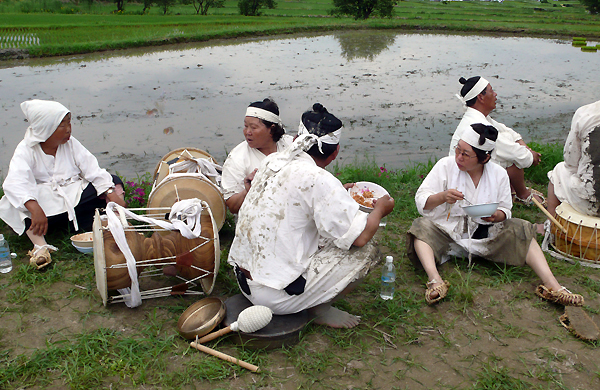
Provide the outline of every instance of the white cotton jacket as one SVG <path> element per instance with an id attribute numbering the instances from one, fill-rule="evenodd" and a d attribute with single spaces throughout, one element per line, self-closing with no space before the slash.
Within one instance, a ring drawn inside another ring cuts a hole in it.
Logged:
<path id="1" fill-rule="evenodd" d="M 105 170 L 99 167 L 97 159 L 78 140 L 71 136 L 70 140 L 59 146 L 55 157 L 44 153 L 39 143 L 28 146 L 26 140 L 21 141 L 17 147 L 11 160 L 8 173 L 3 185 L 5 195 L 0 201 L 0 216 L 17 234 L 22 234 L 25 228 L 24 219 L 30 217 L 30 213 L 24 206 L 27 201 L 35 199 L 48 217 L 70 211 L 74 216 L 73 208 L 78 204 L 82 191 L 91 182 L 99 195 L 113 186 L 112 176 Z"/>
<path id="2" fill-rule="evenodd" d="M 365 228 L 368 214 L 359 210 L 359 206 L 335 176 L 316 165 L 313 159 L 306 152 L 302 152 L 289 162 L 277 167 L 276 173 L 267 168 L 270 162 L 275 162 L 281 153 L 273 153 L 263 161 L 241 208 L 236 228 L 236 234 L 230 250 L 228 263 L 237 264 L 250 272 L 253 281 L 278 290 L 283 289 L 305 272 L 310 263 L 310 257 L 317 252 L 320 237 L 333 242 L 339 248 L 348 250 Z"/>
<path id="3" fill-rule="evenodd" d="M 245 190 L 244 181 L 245 177 L 251 173 L 255 169 L 259 167 L 261 162 L 266 156 L 257 149 L 249 147 L 245 140 L 234 148 L 229 154 L 223 166 L 221 185 L 223 195 L 226 200 L 235 194 Z M 290 135 L 284 134 L 281 139 L 277 142 L 277 150 L 278 152 L 284 149 L 292 143 L 293 139 Z"/>
<path id="4" fill-rule="evenodd" d="M 571 129 L 567 137 L 564 148 L 564 162 L 559 163 L 552 171 L 548 172 L 548 176 L 554 187 L 554 191 L 558 199 L 562 202 L 567 202 L 578 211 L 584 214 L 598 216 L 600 215 L 600 166 L 600 101 L 580 107 L 574 114 L 571 125 Z"/>
<path id="5" fill-rule="evenodd" d="M 490 224 L 478 218 L 471 220 L 461 207 L 469 204 L 464 201 L 459 201 L 451 205 L 446 203 L 429 210 L 424 209 L 427 200 L 430 196 L 449 189 L 456 189 L 463 193 L 464 197 L 474 204 L 481 204 L 495 202 L 499 202 L 498 209 L 504 212 L 507 219 L 511 218 L 512 203 L 509 179 L 506 170 L 492 162 L 485 163 L 483 174 L 476 188 L 468 173 L 460 170 L 457 165 L 454 158 L 448 156 L 439 160 L 432 169 L 416 192 L 415 201 L 419 213 L 433 222 L 444 231 L 459 245 L 465 248 L 470 248 L 470 253 L 486 253 L 485 241 L 469 242 L 467 231 L 473 233 L 479 224 Z"/>
<path id="6" fill-rule="evenodd" d="M 492 154 L 492 161 L 505 168 L 509 167 L 514 164 L 518 168 L 522 169 L 530 167 L 533 162 L 533 155 L 529 149 L 516 142 L 522 139 L 521 135 L 512 129 L 492 119 L 489 115 L 486 117 L 479 111 L 468 106 L 462 119 L 452 137 L 449 152 L 449 156 L 454 156 L 454 149 L 465 130 L 471 128 L 471 124 L 480 123 L 493 126 L 498 132 L 498 136 L 495 149 Z"/>

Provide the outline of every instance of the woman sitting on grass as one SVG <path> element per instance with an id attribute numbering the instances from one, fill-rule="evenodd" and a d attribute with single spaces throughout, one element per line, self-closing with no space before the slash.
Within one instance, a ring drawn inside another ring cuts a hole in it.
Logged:
<path id="1" fill-rule="evenodd" d="M 105 207 L 109 200 L 125 206 L 122 181 L 99 167 L 97 159 L 78 141 L 71 134 L 71 114 L 68 109 L 58 102 L 39 100 L 32 100 L 21 103 L 21 108 L 29 124 L 24 138 L 17 146 L 9 166 L 9 170 L 3 185 L 5 195 L 0 201 L 0 216 L 19 236 L 25 231 L 35 247 L 30 251 L 30 263 L 40 269 L 51 263 L 50 251 L 56 251 L 56 247 L 47 244 L 45 236 L 48 231 L 65 230 L 69 229 L 87 231 L 91 230 L 95 208 Z"/>
<path id="2" fill-rule="evenodd" d="M 447 260 L 450 255 L 475 255 L 491 261 L 511 265 L 529 265 L 543 282 L 536 290 L 536 294 L 543 298 L 563 305 L 582 306 L 584 302 L 583 296 L 572 293 L 558 283 L 548 265 L 545 257 L 536 240 L 536 226 L 524 220 L 511 218 L 512 203 L 509 178 L 505 169 L 494 163 L 488 163 L 496 142 L 498 131 L 493 127 L 477 123 L 464 131 L 455 149 L 455 157 L 448 156 L 438 161 L 419 187 L 415 197 L 417 208 L 422 217 L 415 220 L 409 230 L 407 239 L 408 255 L 415 265 L 422 265 L 429 278 L 425 295 L 428 304 L 435 304 L 447 295 L 449 285 L 438 273 L 437 266 Z M 459 205 L 492 203 L 499 202 L 498 209 L 489 217 L 471 219 Z"/>

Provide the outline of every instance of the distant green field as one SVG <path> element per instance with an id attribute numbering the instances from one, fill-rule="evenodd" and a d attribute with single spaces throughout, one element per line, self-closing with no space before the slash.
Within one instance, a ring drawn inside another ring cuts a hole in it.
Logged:
<path id="1" fill-rule="evenodd" d="M 242 17 L 238 13 L 236 0 L 227 0 L 225 9 L 210 9 L 207 16 L 196 15 L 192 5 L 178 5 L 171 8 L 169 14 L 162 16 L 162 10 L 157 7 L 151 8 L 149 14 L 141 15 L 143 5 L 135 3 L 126 3 L 124 14 L 113 14 L 117 7 L 112 3 L 87 5 L 83 4 L 59 3 L 61 12 L 76 12 L 72 13 L 18 13 L 17 5 L 23 2 L 0 3 L 0 44 L 6 48 L 11 41 L 13 47 L 26 50 L 33 56 L 43 56 L 89 52 L 100 50 L 246 36 L 256 36 L 309 31 L 321 31 L 354 28 L 390 28 L 408 30 L 437 30 L 457 32 L 506 33 L 513 35 L 554 36 L 566 37 L 573 36 L 600 37 L 600 17 L 589 15 L 578 1 L 552 1 L 544 4 L 534 0 L 526 1 L 483 2 L 479 1 L 451 2 L 439 2 L 412 0 L 399 2 L 395 9 L 394 17 L 385 19 L 371 18 L 365 21 L 356 21 L 351 18 L 340 18 L 328 17 L 328 10 L 333 6 L 331 1 L 315 0 L 291 1 L 279 1 L 276 10 L 265 9 L 262 17 Z M 16 40 L 9 37 L 21 37 Z"/>

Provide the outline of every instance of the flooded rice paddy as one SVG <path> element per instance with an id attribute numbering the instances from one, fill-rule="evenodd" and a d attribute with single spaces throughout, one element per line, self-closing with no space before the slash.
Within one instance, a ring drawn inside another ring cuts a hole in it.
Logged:
<path id="1" fill-rule="evenodd" d="M 20 102 L 33 98 L 58 100 L 73 112 L 73 133 L 99 160 L 101 165 L 128 177 L 152 170 L 161 157 L 172 149 L 189 145 L 206 150 L 222 163 L 230 150 L 243 140 L 242 126 L 245 109 L 250 102 L 271 97 L 279 104 L 282 118 L 288 132 L 295 134 L 301 113 L 318 101 L 345 122 L 340 163 L 345 164 L 368 156 L 390 168 L 399 168 L 409 162 L 420 162 L 446 154 L 450 138 L 462 115 L 462 107 L 454 95 L 459 89 L 458 77 L 481 75 L 489 79 L 498 95 L 498 104 L 493 117 L 520 132 L 527 141 L 564 141 L 569 128 L 571 116 L 579 106 L 600 99 L 600 53 L 585 53 L 571 46 L 570 41 L 550 39 L 398 33 L 393 31 L 354 31 L 305 36 L 289 36 L 265 39 L 242 39 L 65 57 L 0 62 L 1 124 L 3 129 L 0 139 L 0 175 L 4 177 L 14 148 L 22 138 L 27 126 L 19 107 Z"/>

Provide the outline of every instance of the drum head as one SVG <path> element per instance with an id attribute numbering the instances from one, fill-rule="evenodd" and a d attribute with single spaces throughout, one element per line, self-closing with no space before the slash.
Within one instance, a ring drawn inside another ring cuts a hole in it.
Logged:
<path id="1" fill-rule="evenodd" d="M 96 208 L 93 225 L 93 237 L 94 259 L 94 264 L 96 280 L 96 285 L 102 299 L 103 305 L 106 306 L 108 297 L 107 282 L 106 267 L 104 249 L 103 235 L 102 224 L 98 209 Z"/>
<path id="2" fill-rule="evenodd" d="M 226 205 L 221 192 L 217 186 L 202 175 L 194 174 L 172 174 L 163 180 L 151 193 L 149 197 L 147 208 L 151 209 L 159 207 L 172 207 L 174 203 L 180 200 L 196 198 L 207 202 L 211 210 L 217 226 L 216 232 L 220 230 L 224 223 L 226 215 Z"/>
<path id="3" fill-rule="evenodd" d="M 160 160 L 155 168 L 153 176 L 154 183 L 160 183 L 169 173 L 169 167 L 170 165 L 179 161 L 184 158 L 193 158 L 191 159 L 204 158 L 216 164 L 216 160 L 208 153 L 202 150 L 195 148 L 178 148 L 168 153 Z"/>
<path id="4" fill-rule="evenodd" d="M 563 201 L 556 209 L 557 216 L 571 223 L 591 228 L 593 228 L 597 226 L 600 227 L 600 218 L 595 217 L 583 214 L 574 209 L 571 205 Z"/>

